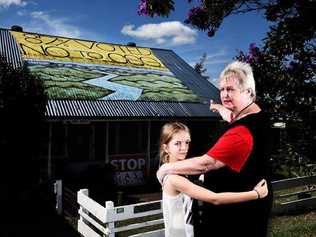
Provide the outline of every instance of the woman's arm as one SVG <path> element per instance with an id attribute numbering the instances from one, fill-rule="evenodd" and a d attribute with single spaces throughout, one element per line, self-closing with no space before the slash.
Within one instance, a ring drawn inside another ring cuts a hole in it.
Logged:
<path id="1" fill-rule="evenodd" d="M 175 175 L 171 175 L 168 179 L 172 187 L 179 192 L 182 192 L 195 199 L 201 200 L 207 202 L 212 203 L 216 205 L 243 202 L 257 199 L 266 197 L 268 193 L 267 183 L 265 180 L 261 180 L 254 188 L 254 189 L 250 191 L 240 192 L 228 192 L 216 193 L 195 184 L 191 182 L 183 176 Z"/>
<path id="2" fill-rule="evenodd" d="M 206 172 L 210 170 L 214 170 L 222 167 L 226 165 L 225 164 L 215 159 L 214 159 L 206 154 L 203 155 L 198 157 L 196 157 L 180 161 L 170 163 L 166 163 L 161 166 L 157 172 L 157 177 L 160 183 L 162 183 L 162 181 L 165 175 L 170 174 L 201 174 Z"/>

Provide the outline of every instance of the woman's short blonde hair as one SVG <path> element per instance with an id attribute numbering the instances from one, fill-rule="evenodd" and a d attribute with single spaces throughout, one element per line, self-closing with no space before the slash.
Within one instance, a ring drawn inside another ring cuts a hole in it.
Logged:
<path id="1" fill-rule="evenodd" d="M 254 101 L 256 96 L 255 82 L 252 69 L 250 65 L 248 63 L 244 63 L 239 61 L 234 61 L 226 66 L 220 75 L 220 81 L 221 81 L 228 78 L 232 76 L 235 76 L 238 80 L 241 89 L 244 90 L 251 90 L 251 95 Z"/>

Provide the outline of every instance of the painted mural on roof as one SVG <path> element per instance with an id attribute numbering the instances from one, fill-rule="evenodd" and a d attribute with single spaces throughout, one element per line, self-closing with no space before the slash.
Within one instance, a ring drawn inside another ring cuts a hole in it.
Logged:
<path id="1" fill-rule="evenodd" d="M 150 48 L 131 47 L 120 45 L 108 44 L 82 40 L 36 34 L 11 31 L 17 42 L 23 58 L 27 63 L 30 70 L 44 80 L 44 84 L 48 95 L 50 99 L 76 99 L 123 100 L 166 101 L 196 102 L 200 100 L 197 95 L 183 84 L 153 53 Z"/>

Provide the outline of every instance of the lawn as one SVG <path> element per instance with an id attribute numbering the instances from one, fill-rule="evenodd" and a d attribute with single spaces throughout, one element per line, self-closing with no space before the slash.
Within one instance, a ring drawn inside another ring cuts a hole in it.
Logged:
<path id="1" fill-rule="evenodd" d="M 316 210 L 308 212 L 294 215 L 289 215 L 275 216 L 271 218 L 271 222 L 270 226 L 269 235 L 268 237 L 316 237 Z M 138 232 L 136 231 L 131 231 L 127 232 L 119 233 L 118 236 L 121 237 L 125 237 Z M 74 218 L 71 222 L 68 218 L 68 221 L 75 230 L 76 228 L 76 221 Z M 157 229 L 155 228 L 148 228 L 148 230 L 153 229 Z"/>
<path id="2" fill-rule="evenodd" d="M 293 215 L 276 216 L 271 219 L 271 224 L 269 233 L 269 237 L 316 237 L 316 210 L 301 214 Z"/>

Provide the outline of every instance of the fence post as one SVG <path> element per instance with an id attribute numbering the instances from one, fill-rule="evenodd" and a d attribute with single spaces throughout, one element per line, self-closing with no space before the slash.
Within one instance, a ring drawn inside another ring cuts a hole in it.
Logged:
<path id="1" fill-rule="evenodd" d="M 114 231 L 115 225 L 114 227 L 114 222 L 108 222 L 106 225 L 109 230 L 109 234 L 108 237 L 115 237 L 115 233 Z M 113 210 L 114 206 L 114 203 L 111 201 L 106 201 L 105 205 L 106 209 L 108 209 L 112 210 L 111 209 Z M 109 210 L 105 210 L 107 211 Z M 110 212 L 106 212 L 108 213 Z"/>
<path id="2" fill-rule="evenodd" d="M 56 207 L 55 207 L 58 214 L 61 215 L 62 215 L 63 211 L 62 206 L 62 180 L 56 180 L 56 182 L 54 184 L 54 192 L 56 195 Z"/>
<path id="3" fill-rule="evenodd" d="M 87 189 L 80 189 L 79 192 L 81 192 L 88 197 L 89 195 L 89 190 Z M 87 214 L 89 213 L 80 205 L 80 206 L 79 210 Z M 83 218 L 80 214 L 79 217 L 80 221 L 84 222 Z"/>

